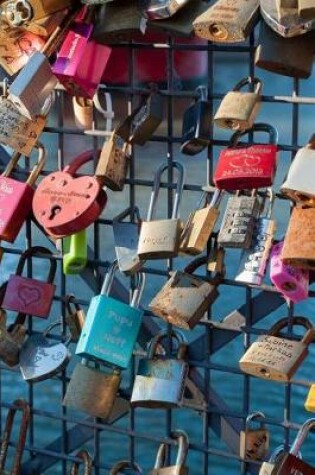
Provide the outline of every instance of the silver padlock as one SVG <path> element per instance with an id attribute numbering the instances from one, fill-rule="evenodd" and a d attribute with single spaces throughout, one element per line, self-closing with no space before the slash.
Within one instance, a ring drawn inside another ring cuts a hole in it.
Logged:
<path id="1" fill-rule="evenodd" d="M 113 230 L 114 236 L 116 257 L 120 271 L 128 275 L 138 271 L 143 265 L 144 261 L 140 261 L 137 253 L 139 240 L 139 234 L 141 223 L 140 213 L 138 207 L 129 207 L 113 219 Z M 124 222 L 123 219 L 130 215 L 130 216 L 135 215 L 137 222 Z"/>
<path id="2" fill-rule="evenodd" d="M 235 129 L 242 131 L 252 128 L 259 111 L 261 104 L 261 98 L 262 82 L 257 78 L 247 77 L 238 82 L 235 86 L 232 91 L 227 93 L 224 97 L 214 117 L 214 122 L 218 127 L 231 129 Z M 246 85 L 250 86 L 251 85 L 255 86 L 254 92 L 242 92 L 241 89 Z"/>
<path id="3" fill-rule="evenodd" d="M 259 474 L 260 475 L 273 475 L 274 470 L 276 467 L 277 463 L 279 463 L 285 453 L 283 445 L 280 445 L 275 449 L 270 458 L 268 462 L 263 462 L 260 469 Z"/>
<path id="4" fill-rule="evenodd" d="M 158 169 L 155 175 L 153 188 L 151 193 L 151 197 L 148 211 L 147 220 L 142 223 L 139 240 L 138 255 L 141 260 L 152 259 L 174 258 L 178 255 L 180 244 L 180 236 L 182 228 L 182 223 L 179 217 L 179 208 L 182 196 L 184 185 L 184 177 L 185 173 L 183 165 L 176 161 L 172 163 L 172 167 L 178 169 L 178 179 L 171 218 L 162 220 L 153 220 L 160 189 L 161 179 L 163 172 L 169 169 L 169 164 L 162 164 Z"/>

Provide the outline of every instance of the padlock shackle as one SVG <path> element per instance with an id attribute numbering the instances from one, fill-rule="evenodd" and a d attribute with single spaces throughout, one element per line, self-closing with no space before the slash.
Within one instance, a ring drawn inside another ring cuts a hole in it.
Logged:
<path id="1" fill-rule="evenodd" d="M 64 301 L 65 299 L 65 305 L 68 313 L 71 314 L 73 313 L 73 308 L 72 310 L 71 305 L 73 305 L 75 311 L 77 311 L 81 310 L 81 308 L 79 304 L 75 301 L 75 295 L 73 294 L 68 294 L 70 295 L 66 295 Z"/>
<path id="2" fill-rule="evenodd" d="M 198 100 L 201 101 L 207 101 L 208 97 L 208 87 L 205 85 L 200 85 L 196 88 L 196 92 L 197 92 L 199 96 Z"/>
<path id="3" fill-rule="evenodd" d="M 250 76 L 248 76 L 239 81 L 234 87 L 233 90 L 233 92 L 237 92 L 241 90 L 244 86 L 249 85 L 251 85 L 256 86 L 254 90 L 255 95 L 256 94 L 260 94 L 262 89 L 262 82 L 259 78 Z"/>
<path id="4" fill-rule="evenodd" d="M 119 475 L 120 471 L 121 470 L 127 468 L 132 469 L 136 471 L 138 475 L 142 475 L 143 473 L 140 467 L 137 463 L 128 461 L 126 460 L 127 461 L 122 461 L 117 463 L 110 471 L 109 475 Z"/>
<path id="5" fill-rule="evenodd" d="M 314 328 L 311 322 L 307 318 L 300 316 L 295 316 L 292 320 L 292 326 L 303 326 L 307 331 L 304 338 L 302 340 L 303 344 L 304 342 L 306 343 L 305 337 L 308 339 L 310 335 L 311 337 L 311 341 L 313 341 L 315 337 L 314 336 Z M 269 336 L 278 336 L 279 332 L 283 329 L 289 326 L 289 319 L 286 317 L 280 320 L 273 325 L 268 333 Z M 309 331 L 312 331 L 311 336 L 309 333 Z"/>
<path id="6" fill-rule="evenodd" d="M 266 190 L 266 194 L 263 201 L 263 206 L 265 207 L 267 196 L 269 197 L 269 201 L 268 210 L 265 216 L 260 216 L 260 218 L 262 218 L 271 219 L 275 202 L 276 195 L 275 194 L 272 188 L 271 187 Z"/>
<path id="7" fill-rule="evenodd" d="M 20 475 L 21 464 L 23 452 L 25 446 L 28 427 L 30 420 L 30 407 L 28 403 L 24 400 L 18 399 L 13 402 L 13 407 L 10 408 L 6 419 L 4 431 L 2 436 L 2 440 L 0 452 L 0 471 L 4 473 L 7 456 L 8 449 L 11 437 L 15 416 L 18 410 L 22 410 L 22 418 L 14 460 L 13 465 L 12 471 L 8 472 L 11 475 Z"/>
<path id="8" fill-rule="evenodd" d="M 94 150 L 90 150 L 84 152 L 77 156 L 65 167 L 63 171 L 66 173 L 71 174 L 69 175 L 74 176 L 77 171 L 85 164 L 90 161 L 94 160 L 95 151 Z M 96 155 L 96 159 L 98 160 L 100 156 L 101 152 L 101 150 L 97 150 Z"/>
<path id="9" fill-rule="evenodd" d="M 257 422 L 261 424 L 262 428 L 264 425 L 264 421 L 266 418 L 263 412 L 259 411 L 253 413 L 248 415 L 246 419 L 245 424 L 246 430 L 248 429 L 252 421 L 253 421 L 256 419 L 261 419 L 258 421 Z"/>
<path id="10" fill-rule="evenodd" d="M 171 437 L 178 440 L 178 452 L 176 460 L 176 466 L 180 467 L 184 467 L 188 453 L 189 447 L 189 440 L 188 436 L 185 431 L 179 430 L 175 430 L 177 431 L 172 432 Z"/>
<path id="11" fill-rule="evenodd" d="M 178 344 L 178 355 L 183 353 L 183 347 L 185 344 L 187 348 L 188 343 L 183 333 L 177 330 L 176 331 L 172 330 L 171 334 L 164 330 L 162 330 L 154 337 L 150 340 L 148 347 L 148 359 L 153 359 L 156 355 L 157 348 L 158 346 L 161 342 L 163 338 L 166 338 L 170 336 L 171 338 L 177 340 Z"/>
<path id="12" fill-rule="evenodd" d="M 16 275 L 21 276 L 27 259 L 30 257 L 36 257 L 36 254 L 45 254 L 49 256 L 50 264 L 50 268 L 47 280 L 48 283 L 52 283 L 55 277 L 57 269 L 57 265 L 56 261 L 53 256 L 53 253 L 48 249 L 42 246 L 34 246 L 29 248 L 21 254 L 16 271 Z"/>
<path id="13" fill-rule="evenodd" d="M 37 164 L 33 168 L 26 182 L 27 185 L 32 186 L 34 185 L 45 165 L 47 155 L 47 151 L 45 147 L 38 141 L 34 146 L 38 151 L 38 157 Z M 1 176 L 5 177 L 9 177 L 17 165 L 22 156 L 22 154 L 18 152 L 15 152 Z"/>
<path id="14" fill-rule="evenodd" d="M 166 458 L 166 454 L 167 444 L 163 443 L 161 444 L 160 445 L 157 454 L 155 462 L 154 469 L 160 469 L 164 467 L 165 467 Z"/>
<path id="15" fill-rule="evenodd" d="M 81 463 L 77 462 L 74 462 L 71 468 L 70 475 L 78 475 L 79 473 L 80 465 L 82 465 L 84 469 L 84 475 L 91 475 L 92 473 L 92 467 L 93 463 L 92 458 L 87 450 L 81 450 L 74 455 L 76 458 L 80 458 L 82 461 Z"/>
<path id="16" fill-rule="evenodd" d="M 131 206 L 127 208 L 119 214 L 113 218 L 113 222 L 121 222 L 126 218 L 129 216 L 135 215 L 139 224 L 141 221 L 140 212 L 138 207 L 136 206 Z"/>
<path id="17" fill-rule="evenodd" d="M 259 132 L 259 131 L 263 132 L 267 132 L 269 135 L 269 144 L 277 145 L 278 141 L 278 132 L 276 128 L 269 124 L 265 123 L 255 123 L 252 128 L 244 131 L 237 131 L 231 136 L 229 144 L 229 147 L 236 147 L 241 137 L 242 137 L 249 134 L 250 133 Z"/>
<path id="18" fill-rule="evenodd" d="M 177 219 L 179 215 L 179 208 L 181 200 L 184 187 L 185 174 L 185 170 L 182 164 L 174 160 L 171 165 L 167 164 L 161 164 L 157 170 L 154 177 L 154 182 L 151 194 L 150 202 L 147 217 L 147 221 L 152 221 L 155 211 L 160 189 L 162 173 L 170 168 L 176 168 L 178 171 L 178 178 L 174 201 L 171 219 Z"/>
<path id="19" fill-rule="evenodd" d="M 100 88 L 98 88 L 93 98 L 93 105 L 94 103 L 96 109 L 106 120 L 106 131 L 110 132 L 113 128 L 112 123 L 115 116 L 113 109 L 112 97 L 110 93 L 109 92 L 105 92 L 104 94 L 106 103 L 106 108 L 105 110 L 101 104 L 99 94 L 100 96 Z M 106 87 L 107 86 L 103 84 L 103 86 L 105 86 Z"/>
<path id="20" fill-rule="evenodd" d="M 145 285 L 146 279 L 145 273 L 141 272 L 140 272 L 135 273 L 135 274 L 137 278 L 137 283 L 135 288 L 133 291 L 133 293 L 131 301 L 130 306 L 134 308 L 139 308 L 141 299 L 143 294 Z"/>
<path id="21" fill-rule="evenodd" d="M 63 321 L 61 320 L 59 320 L 52 323 L 44 330 L 43 335 L 46 338 L 50 333 L 53 329 L 59 326 L 63 327 Z M 61 342 L 66 346 L 69 346 L 72 340 L 72 336 L 71 335 L 64 341 Z"/>
<path id="22" fill-rule="evenodd" d="M 139 308 L 141 297 L 142 297 L 145 285 L 145 274 L 141 272 L 138 272 L 134 274 L 137 278 L 137 283 L 133 293 L 130 306 L 135 308 Z M 118 260 L 114 260 L 108 270 L 105 277 L 101 290 L 101 295 L 105 296 L 109 296 L 113 284 L 115 273 L 119 269 Z"/>
<path id="23" fill-rule="evenodd" d="M 291 454 L 297 457 L 300 450 L 303 444 L 311 429 L 315 429 L 315 418 L 311 418 L 306 421 L 301 428 L 298 433 L 295 440 L 292 445 L 291 449 L 290 450 L 290 454 Z"/>

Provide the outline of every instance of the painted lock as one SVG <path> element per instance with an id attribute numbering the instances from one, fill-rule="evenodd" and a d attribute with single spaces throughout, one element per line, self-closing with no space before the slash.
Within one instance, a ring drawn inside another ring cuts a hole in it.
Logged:
<path id="1" fill-rule="evenodd" d="M 33 211 L 37 220 L 44 228 L 47 233 L 55 237 L 62 237 L 71 235 L 80 231 L 86 228 L 96 220 L 102 212 L 107 202 L 107 196 L 97 179 L 93 176 L 84 176 L 76 177 L 75 175 L 80 168 L 86 163 L 93 160 L 94 155 L 93 151 L 87 151 L 78 156 L 62 171 L 58 171 L 50 174 L 43 179 L 35 191 L 33 202 Z"/>
<path id="2" fill-rule="evenodd" d="M 284 297 L 297 303 L 308 298 L 309 284 L 309 271 L 305 269 L 302 269 L 285 264 L 281 258 L 282 251 L 284 242 L 282 241 L 273 246 L 271 251 L 270 266 L 270 279 L 277 289 L 282 293 Z"/>
<path id="3" fill-rule="evenodd" d="M 161 183 L 161 179 L 163 172 L 169 169 L 168 164 L 162 164 L 157 170 L 154 177 L 154 183 L 151 195 L 147 218 L 147 220 L 142 222 L 139 240 L 138 253 L 140 260 L 153 259 L 159 259 L 176 257 L 178 253 L 180 245 L 180 236 L 182 228 L 182 224 L 179 218 L 179 208 L 182 196 L 184 184 L 184 168 L 180 163 L 175 161 L 171 166 L 177 169 L 179 177 L 178 178 L 171 218 L 162 220 L 153 220 L 157 204 Z"/>
<path id="4" fill-rule="evenodd" d="M 244 131 L 252 128 L 259 111 L 261 104 L 261 96 L 262 84 L 259 78 L 255 78 L 247 77 L 238 82 L 235 86 L 232 91 L 227 93 L 222 100 L 214 118 L 214 122 L 218 127 L 238 130 L 239 131 Z M 254 92 L 244 92 L 241 90 L 245 85 L 251 86 L 255 86 Z"/>
<path id="5" fill-rule="evenodd" d="M 63 273 L 66 275 L 73 275 L 81 273 L 85 268 L 87 264 L 88 260 L 88 242 L 87 229 L 83 229 L 77 233 L 66 237 L 62 239 L 61 248 L 63 255 Z"/>
<path id="6" fill-rule="evenodd" d="M 76 354 L 91 359 L 104 362 L 115 367 L 127 368 L 131 359 L 134 347 L 136 343 L 142 320 L 143 310 L 139 309 L 140 301 L 144 289 L 145 281 L 145 277 L 143 273 L 138 273 L 138 283 L 133 295 L 132 300 L 130 305 L 113 298 L 109 296 L 112 286 L 115 272 L 118 268 L 118 264 L 115 260 L 107 274 L 100 294 L 92 298 L 87 314 L 83 329 L 76 350 Z"/>
<path id="7" fill-rule="evenodd" d="M 92 362 L 83 359 L 81 363 L 77 364 L 73 372 L 63 401 L 63 405 L 89 414 L 95 417 L 99 417 L 106 420 L 110 417 L 114 407 L 116 397 L 121 380 L 121 375 L 119 370 L 112 370 L 102 371 L 98 365 L 91 367 Z"/>
<path id="8" fill-rule="evenodd" d="M 216 168 L 214 176 L 214 182 L 217 188 L 228 190 L 237 190 L 268 187 L 272 185 L 276 171 L 277 161 L 277 140 L 278 134 L 275 128 L 267 124 L 256 123 L 251 130 L 253 132 L 263 131 L 269 133 L 269 142 L 268 144 L 238 145 L 240 138 L 246 134 L 246 135 L 251 131 L 240 132 L 236 132 L 231 138 L 229 147 L 221 151 Z"/>
<path id="9" fill-rule="evenodd" d="M 18 312 L 43 318 L 48 318 L 52 304 L 56 286 L 52 283 L 55 277 L 57 266 L 56 261 L 53 257 L 51 251 L 44 247 L 38 246 L 27 248 L 20 257 L 16 271 L 16 274 L 11 275 L 8 281 L 2 305 L 4 309 Z M 37 253 L 47 256 L 50 262 L 50 267 L 47 281 L 39 280 L 32 278 L 21 276 L 28 258 L 35 257 Z"/>
<path id="10" fill-rule="evenodd" d="M 202 265 L 206 264 L 206 260 L 197 259 L 188 265 L 184 272 L 177 270 L 166 283 L 150 303 L 149 308 L 153 313 L 172 325 L 188 330 L 193 329 L 203 316 L 211 304 L 215 301 L 219 294 L 216 285 L 201 278 L 193 275 L 193 272 Z"/>
<path id="11" fill-rule="evenodd" d="M 239 362 L 241 370 L 248 374 L 261 378 L 282 382 L 288 382 L 302 363 L 308 354 L 308 345 L 313 342 L 315 333 L 312 324 L 307 318 L 301 317 L 294 317 L 292 323 L 305 328 L 306 332 L 303 338 L 299 341 L 295 341 L 286 337 L 280 337 L 278 332 L 287 327 L 289 323 L 288 318 L 284 318 L 279 321 L 272 327 L 267 335 L 260 336 L 257 341 L 251 345 Z"/>
<path id="12" fill-rule="evenodd" d="M 69 94 L 92 99 L 100 83 L 108 62 L 111 52 L 111 48 L 100 44 L 92 40 L 93 24 L 88 17 L 89 13 L 88 7 L 84 6 L 81 10 L 70 28 L 60 49 L 56 60 L 52 67 L 52 71 Z"/>
<path id="13" fill-rule="evenodd" d="M 157 354 L 158 347 L 162 340 L 167 336 L 167 332 L 161 332 L 149 342 L 148 357 L 140 360 L 138 369 L 133 388 L 131 399 L 131 406 L 136 407 L 159 408 L 173 408 L 182 406 L 186 378 L 188 371 L 188 365 L 184 358 L 187 350 L 187 344 L 182 335 L 177 332 L 172 333 L 172 337 L 178 341 L 178 349 L 176 358 L 169 356 L 163 357 Z"/>
<path id="14" fill-rule="evenodd" d="M 180 430 L 177 430 L 171 433 L 171 438 L 177 440 L 178 444 L 178 450 L 175 465 L 166 465 L 166 454 L 167 446 L 164 442 L 160 446 L 157 455 L 154 468 L 150 471 L 150 475 L 188 475 L 189 471 L 188 466 L 186 466 L 186 460 L 188 455 L 189 445 L 189 441 L 188 436 L 185 432 Z"/>
<path id="15" fill-rule="evenodd" d="M 29 175 L 26 182 L 17 181 L 10 176 L 16 167 L 21 158 L 21 154 L 17 152 L 13 155 L 5 170 L 0 176 L 0 240 L 13 243 L 17 237 L 24 223 L 32 210 L 32 204 L 34 193 L 34 185 L 45 164 L 46 156 L 46 150 L 41 144 L 37 143 L 36 148 L 38 152 L 38 159 L 37 163 Z"/>

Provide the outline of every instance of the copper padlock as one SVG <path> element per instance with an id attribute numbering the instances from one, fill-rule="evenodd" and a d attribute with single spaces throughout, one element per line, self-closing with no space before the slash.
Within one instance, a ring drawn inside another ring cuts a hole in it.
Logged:
<path id="1" fill-rule="evenodd" d="M 308 345 L 314 341 L 315 337 L 315 331 L 311 322 L 306 317 L 293 317 L 292 322 L 293 325 L 302 326 L 307 330 L 301 341 L 296 341 L 292 340 L 287 337 L 280 337 L 279 332 L 288 326 L 289 322 L 288 318 L 284 318 L 279 321 L 272 327 L 267 335 L 260 336 L 257 341 L 252 344 L 241 359 L 239 363 L 241 370 L 250 375 L 269 380 L 281 382 L 288 382 L 302 363 L 308 354 Z"/>

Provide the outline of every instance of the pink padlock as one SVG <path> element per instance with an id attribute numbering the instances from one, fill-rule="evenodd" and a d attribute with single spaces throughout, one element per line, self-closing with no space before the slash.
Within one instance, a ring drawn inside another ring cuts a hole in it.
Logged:
<path id="1" fill-rule="evenodd" d="M 277 289 L 287 298 L 296 303 L 300 302 L 308 297 L 309 283 L 309 271 L 284 264 L 280 257 L 283 245 L 283 240 L 273 246 L 271 251 L 270 268 L 270 279 Z"/>
<path id="2" fill-rule="evenodd" d="M 92 99 L 100 83 L 112 51 L 108 46 L 102 45 L 91 39 L 93 31 L 93 24 L 90 20 L 88 7 L 83 7 L 71 26 L 62 45 L 52 69 L 53 72 L 60 82 L 70 95 L 88 98 Z"/>

